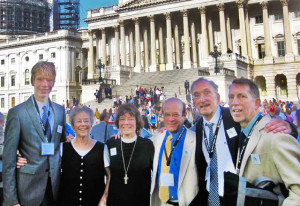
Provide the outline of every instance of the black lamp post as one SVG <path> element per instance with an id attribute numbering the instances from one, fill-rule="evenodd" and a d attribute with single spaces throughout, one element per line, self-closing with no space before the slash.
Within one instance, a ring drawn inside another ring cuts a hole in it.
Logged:
<path id="1" fill-rule="evenodd" d="M 220 57 L 222 53 L 218 51 L 217 50 L 217 46 L 214 46 L 214 52 L 210 52 L 210 54 L 214 59 L 215 57 L 215 67 L 214 71 L 216 74 L 220 72 L 220 68 L 218 66 L 217 61 L 218 57 Z"/>
<path id="2" fill-rule="evenodd" d="M 98 62 L 97 67 L 99 70 L 100 71 L 99 82 L 100 82 L 104 81 L 102 79 L 101 73 L 101 69 L 104 69 L 105 65 L 101 63 L 101 59 L 98 59 Z"/>

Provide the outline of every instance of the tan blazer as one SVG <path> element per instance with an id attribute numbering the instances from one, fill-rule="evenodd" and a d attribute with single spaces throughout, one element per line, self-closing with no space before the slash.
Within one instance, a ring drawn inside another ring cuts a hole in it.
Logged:
<path id="1" fill-rule="evenodd" d="M 187 130 L 183 150 L 180 168 L 178 186 L 178 198 L 180 206 L 185 206 L 189 205 L 194 198 L 198 192 L 198 177 L 195 162 L 196 136 L 194 132 L 188 129 Z M 150 205 L 153 206 L 159 206 L 162 204 L 159 198 L 159 189 L 157 183 L 157 178 L 158 160 L 161 146 L 163 142 L 164 138 L 166 134 L 166 130 L 164 133 L 156 133 L 153 138 L 153 142 L 155 147 L 155 152 L 153 164 L 153 174 L 151 186 L 151 190 Z"/>
<path id="2" fill-rule="evenodd" d="M 241 166 L 239 175 L 246 177 L 248 181 L 252 183 L 258 177 L 264 176 L 272 178 L 280 182 L 285 184 L 285 186 L 289 191 L 289 196 L 283 201 L 283 206 L 300 206 L 300 146 L 294 137 L 287 134 L 277 133 L 276 134 L 270 133 L 266 133 L 264 129 L 265 126 L 272 118 L 268 115 L 261 119 L 261 120 L 255 127 L 247 145 Z M 260 165 L 257 160 L 252 160 L 259 155 Z"/>

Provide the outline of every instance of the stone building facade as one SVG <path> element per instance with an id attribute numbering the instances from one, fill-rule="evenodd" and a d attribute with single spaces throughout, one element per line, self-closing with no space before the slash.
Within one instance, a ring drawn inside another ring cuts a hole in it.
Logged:
<path id="1" fill-rule="evenodd" d="M 82 68 L 84 68 L 86 63 L 85 56 L 82 51 L 82 42 L 80 33 L 66 30 L 58 30 L 58 31 L 34 35 L 8 39 L 4 42 L 0 42 L 0 111 L 7 114 L 8 109 L 28 99 L 33 93 L 33 88 L 30 81 L 32 68 L 35 63 L 42 60 L 47 61 L 54 62 L 56 69 L 56 80 L 55 85 L 49 97 L 54 101 L 60 104 L 65 104 L 67 99 L 71 99 L 72 96 L 80 98 L 81 92 L 81 87 L 79 83 L 82 78 Z"/>
<path id="2" fill-rule="evenodd" d="M 254 79 L 260 87 L 262 99 L 269 99 L 273 97 L 283 100 L 299 101 L 300 92 L 300 5 L 298 0 L 183 0 L 123 0 L 117 5 L 89 10 L 85 20 L 88 24 L 88 31 L 83 34 L 83 46 L 88 52 L 88 78 L 97 77 L 95 63 L 97 59 L 101 59 L 109 73 L 107 77 L 123 76 L 122 71 L 147 72 L 152 72 L 179 69 L 189 69 L 193 68 L 202 69 L 211 67 L 214 60 L 210 57 L 210 52 L 214 50 L 215 44 L 222 55 L 221 62 L 226 68 L 234 71 L 236 77 L 246 77 Z"/>

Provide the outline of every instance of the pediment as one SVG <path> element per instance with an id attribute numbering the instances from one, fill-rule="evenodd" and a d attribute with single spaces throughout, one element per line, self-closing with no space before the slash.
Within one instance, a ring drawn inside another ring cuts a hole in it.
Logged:
<path id="1" fill-rule="evenodd" d="M 123 10 L 133 8 L 142 7 L 146 6 L 159 4 L 162 3 L 175 1 L 177 0 L 129 0 L 129 1 L 123 4 L 119 4 L 118 7 L 119 10 Z M 178 0 L 177 1 L 178 3 Z"/>
<path id="2" fill-rule="evenodd" d="M 255 40 L 257 41 L 264 40 L 264 37 L 262 36 L 258 36 Z"/>

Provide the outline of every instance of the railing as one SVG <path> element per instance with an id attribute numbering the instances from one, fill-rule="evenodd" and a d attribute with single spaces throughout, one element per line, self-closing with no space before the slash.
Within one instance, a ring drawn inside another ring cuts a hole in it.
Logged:
<path id="1" fill-rule="evenodd" d="M 280 63 L 285 62 L 285 57 L 284 56 L 282 57 L 275 57 L 274 60 L 275 63 Z"/>
<path id="2" fill-rule="evenodd" d="M 124 71 L 133 72 L 133 67 L 125 66 L 105 66 L 105 70 L 108 71 Z"/>
<path id="3" fill-rule="evenodd" d="M 204 68 L 206 69 L 198 69 L 198 76 L 210 76 L 209 68 Z"/>
<path id="4" fill-rule="evenodd" d="M 247 58 L 236 53 L 231 53 L 229 54 L 223 54 L 220 58 L 221 62 L 222 61 L 238 60 L 244 62 L 248 61 L 247 60 Z"/>
<path id="5" fill-rule="evenodd" d="M 82 85 L 85 85 L 96 84 L 100 82 L 99 79 L 83 79 L 82 81 Z M 103 83 L 112 85 L 116 85 L 116 80 L 114 79 L 109 79 L 103 78 L 102 81 Z"/>
<path id="6" fill-rule="evenodd" d="M 223 74 L 233 76 L 235 76 L 235 72 L 234 71 L 229 69 L 223 68 Z M 221 69 L 221 71 L 222 71 L 222 70 Z"/>
<path id="7" fill-rule="evenodd" d="M 254 59 L 254 64 L 264 64 L 264 59 Z"/>

